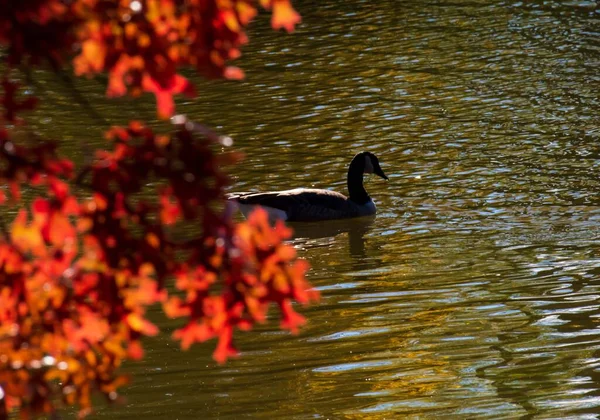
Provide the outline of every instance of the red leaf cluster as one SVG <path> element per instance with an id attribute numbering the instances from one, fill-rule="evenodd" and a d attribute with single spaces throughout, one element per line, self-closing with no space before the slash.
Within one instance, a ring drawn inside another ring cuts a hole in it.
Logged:
<path id="1" fill-rule="evenodd" d="M 138 95 L 146 91 L 156 95 L 158 115 L 164 119 L 174 114 L 173 94 L 195 95 L 195 88 L 178 70 L 183 67 L 192 67 L 204 76 L 240 79 L 245 76 L 242 70 L 227 63 L 241 55 L 240 47 L 247 42 L 245 28 L 257 13 L 255 0 L 114 0 L 77 0 L 70 2 L 58 0 L 0 0 L 0 44 L 9 47 L 9 64 L 38 63 L 44 58 L 56 68 L 75 51 L 79 51 L 73 62 L 76 75 L 93 75 L 106 72 L 109 76 L 107 96 Z M 291 32 L 301 19 L 288 0 L 260 0 L 261 7 L 272 10 L 272 26 L 276 29 L 283 28 Z"/>
<path id="2" fill-rule="evenodd" d="M 174 338 L 181 340 L 184 349 L 189 347 L 192 343 L 218 337 L 219 341 L 214 356 L 217 361 L 224 362 L 228 357 L 237 354 L 232 344 L 234 328 L 249 330 L 255 322 L 264 322 L 270 302 L 274 302 L 279 306 L 282 316 L 282 327 L 295 332 L 305 319 L 295 312 L 289 303 L 292 299 L 304 304 L 318 298 L 317 291 L 310 290 L 304 276 L 308 268 L 306 261 L 296 260 L 295 250 L 281 241 L 290 237 L 291 231 L 280 222 L 274 229 L 269 224 L 267 213 L 261 209 L 252 214 L 248 221 L 237 226 L 231 235 L 226 226 L 222 226 L 218 235 L 204 240 L 204 246 L 195 249 L 185 263 L 180 265 L 176 273 L 176 288 L 185 292 L 185 298 L 171 297 L 165 304 L 165 312 L 172 317 L 183 316 L 189 319 L 187 325 L 174 333 Z M 224 284 L 217 294 L 213 291 L 215 284 Z"/>

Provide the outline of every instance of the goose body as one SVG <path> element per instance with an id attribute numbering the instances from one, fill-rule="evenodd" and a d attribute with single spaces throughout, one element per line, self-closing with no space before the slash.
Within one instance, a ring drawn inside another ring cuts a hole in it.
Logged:
<path id="1" fill-rule="evenodd" d="M 363 152 L 356 155 L 352 160 L 349 167 L 347 179 L 349 197 L 334 191 L 322 189 L 299 188 L 281 191 L 252 193 L 242 192 L 228 194 L 228 199 L 237 203 L 242 213 L 246 216 L 257 206 L 263 207 L 272 218 L 290 221 L 313 221 L 351 218 L 372 215 L 376 214 L 376 206 L 365 190 L 363 183 L 363 173 L 373 173 L 384 179 L 388 179 L 381 168 L 377 157 L 369 152 Z"/>

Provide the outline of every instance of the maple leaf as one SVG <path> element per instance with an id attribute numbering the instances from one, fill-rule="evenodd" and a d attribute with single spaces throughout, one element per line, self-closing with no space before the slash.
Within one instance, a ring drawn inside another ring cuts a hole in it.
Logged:
<path id="1" fill-rule="evenodd" d="M 184 77 L 178 74 L 176 74 L 165 83 L 161 83 L 147 74 L 142 78 L 142 86 L 145 91 L 154 93 L 157 101 L 157 110 L 159 118 L 168 119 L 174 114 L 175 108 L 173 99 L 173 95 L 182 93 L 190 97 L 195 96 L 195 89 L 191 83 Z"/>

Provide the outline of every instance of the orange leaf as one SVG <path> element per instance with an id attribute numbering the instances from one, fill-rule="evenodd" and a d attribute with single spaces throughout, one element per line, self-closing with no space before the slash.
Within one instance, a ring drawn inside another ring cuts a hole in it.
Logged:
<path id="1" fill-rule="evenodd" d="M 152 233 L 147 233 L 146 236 L 146 242 L 153 248 L 158 249 L 160 246 L 160 240 L 158 236 L 156 234 Z"/>
<path id="2" fill-rule="evenodd" d="M 153 336 L 157 334 L 159 330 L 155 325 L 148 321 L 138 314 L 134 313 L 130 313 L 126 318 L 126 322 L 133 330 L 149 336 Z"/>
<path id="3" fill-rule="evenodd" d="M 150 305 L 157 302 L 163 302 L 166 298 L 166 290 L 159 290 L 158 284 L 155 280 L 148 278 L 142 278 L 139 282 L 139 286 L 137 289 L 129 290 L 125 293 L 125 305 L 129 308 L 134 308 L 141 305 L 144 306 Z"/>
<path id="4" fill-rule="evenodd" d="M 256 9 L 246 2 L 241 2 L 236 2 L 236 7 L 238 14 L 240 22 L 244 25 L 248 24 L 255 16 L 257 12 Z"/>
<path id="5" fill-rule="evenodd" d="M 60 214 L 56 213 L 50 219 L 48 240 L 55 246 L 62 247 L 66 245 L 69 247 L 69 251 L 73 252 L 76 250 L 71 247 L 74 247 L 76 243 L 76 234 L 75 229 L 70 222 L 68 218 Z"/>
<path id="6" fill-rule="evenodd" d="M 233 32 L 239 32 L 241 28 L 240 27 L 237 16 L 236 15 L 233 11 L 234 10 L 228 9 L 230 10 L 225 10 L 221 11 L 221 18 L 227 27 Z"/>
<path id="7" fill-rule="evenodd" d="M 11 231 L 11 238 L 16 247 L 25 252 L 31 252 L 35 255 L 40 256 L 46 254 L 43 237 L 39 227 L 27 224 L 27 212 L 23 209 L 19 211 L 19 212 L 13 223 Z"/>
<path id="8" fill-rule="evenodd" d="M 301 17 L 294 9 L 290 4 L 289 0 L 273 0 L 273 9 L 271 23 L 273 28 L 277 30 L 277 29 L 284 28 L 289 32 L 293 32 L 295 25 L 301 21 Z"/>
<path id="9" fill-rule="evenodd" d="M 292 246 L 286 245 L 285 244 L 280 246 L 277 249 L 277 255 L 280 259 L 284 261 L 288 261 L 292 259 L 296 256 L 296 251 Z"/>
<path id="10" fill-rule="evenodd" d="M 82 43 L 82 53 L 74 59 L 73 62 L 75 74 L 79 76 L 85 74 L 98 73 L 103 71 L 106 53 L 106 49 L 104 45 L 95 40 L 89 39 Z"/>
<path id="11" fill-rule="evenodd" d="M 163 309 L 168 318 L 173 318 L 187 316 L 191 316 L 191 307 L 182 305 L 182 300 L 178 297 L 172 297 L 163 304 Z"/>

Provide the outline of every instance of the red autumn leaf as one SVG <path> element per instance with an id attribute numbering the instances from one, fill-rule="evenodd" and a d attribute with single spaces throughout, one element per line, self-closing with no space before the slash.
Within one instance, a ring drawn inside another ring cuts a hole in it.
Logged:
<path id="1" fill-rule="evenodd" d="M 157 102 L 157 107 L 159 118 L 170 118 L 174 113 L 175 108 L 173 99 L 173 95 L 182 93 L 190 97 L 195 96 L 195 89 L 185 77 L 179 75 L 175 75 L 165 83 L 161 83 L 148 75 L 144 75 L 142 82 L 142 87 L 144 90 L 155 94 Z"/>
<path id="2" fill-rule="evenodd" d="M 13 181 L 9 181 L 9 187 L 11 194 L 12 198 L 16 201 L 19 201 L 21 197 L 20 187 L 18 182 Z"/>
<path id="3" fill-rule="evenodd" d="M 79 204 L 76 198 L 72 196 L 67 196 L 69 197 L 65 197 L 64 201 L 62 203 L 62 210 L 63 214 L 71 216 L 73 215 L 77 215 L 79 212 Z"/>
<path id="4" fill-rule="evenodd" d="M 51 210 L 51 206 L 49 201 L 38 197 L 34 201 L 31 206 L 34 220 L 40 225 L 46 224 L 49 218 Z"/>
<path id="5" fill-rule="evenodd" d="M 207 327 L 200 325 L 195 322 L 192 322 L 182 328 L 177 330 L 173 334 L 173 338 L 181 341 L 181 349 L 185 350 L 189 349 L 194 342 L 200 341 L 198 338 L 204 336 L 203 330 Z"/>
<path id="6" fill-rule="evenodd" d="M 238 351 L 236 349 L 233 345 L 233 332 L 231 327 L 226 327 L 220 333 L 217 346 L 213 354 L 214 359 L 221 364 L 225 362 L 228 358 L 233 357 L 238 355 Z"/>
<path id="7" fill-rule="evenodd" d="M 306 323 L 305 317 L 295 312 L 290 301 L 289 300 L 285 300 L 281 302 L 280 307 L 282 314 L 281 328 L 290 330 L 293 334 L 298 332 L 298 328 Z"/>
<path id="8" fill-rule="evenodd" d="M 143 358 L 144 352 L 143 348 L 139 340 L 133 340 L 135 341 L 130 341 L 128 344 L 127 352 L 129 357 L 134 360 L 139 360 Z"/>
<path id="9" fill-rule="evenodd" d="M 161 205 L 160 216 L 161 222 L 166 225 L 172 225 L 179 221 L 181 214 L 181 210 L 179 204 L 175 200 L 172 194 L 172 189 L 164 189 L 159 193 L 160 207 Z"/>
<path id="10" fill-rule="evenodd" d="M 68 198 L 69 193 L 69 189 L 68 184 L 53 177 L 49 182 L 50 185 L 50 189 L 57 199 L 62 201 Z"/>

